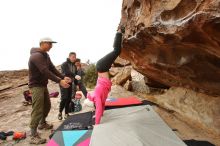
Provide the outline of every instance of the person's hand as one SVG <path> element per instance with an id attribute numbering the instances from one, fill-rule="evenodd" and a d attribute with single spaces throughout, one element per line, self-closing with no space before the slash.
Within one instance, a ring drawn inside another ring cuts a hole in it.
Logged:
<path id="1" fill-rule="evenodd" d="M 81 77 L 78 75 L 76 75 L 75 78 L 77 80 L 81 80 Z"/>
<path id="2" fill-rule="evenodd" d="M 71 83 L 72 81 L 72 79 L 68 77 L 64 77 L 64 79 L 67 83 Z"/>
<path id="3" fill-rule="evenodd" d="M 80 90 L 79 85 L 76 86 L 76 87 L 77 92 L 78 91 Z"/>
<path id="4" fill-rule="evenodd" d="M 61 87 L 65 88 L 69 88 L 70 86 L 67 82 L 66 80 L 61 80 L 59 84 L 60 84 Z"/>

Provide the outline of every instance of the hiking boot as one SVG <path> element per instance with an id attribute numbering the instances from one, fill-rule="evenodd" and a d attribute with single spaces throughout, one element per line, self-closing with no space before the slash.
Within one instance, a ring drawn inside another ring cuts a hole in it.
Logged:
<path id="1" fill-rule="evenodd" d="M 59 113 L 58 115 L 58 119 L 61 120 L 63 119 L 62 114 L 63 113 Z"/>
<path id="2" fill-rule="evenodd" d="M 35 136 L 31 136 L 29 144 L 30 142 L 30 144 L 34 144 L 38 145 L 46 143 L 47 140 L 42 138 L 37 134 Z"/>
<path id="3" fill-rule="evenodd" d="M 69 114 L 65 114 L 64 119 L 67 119 L 69 116 Z"/>
<path id="4" fill-rule="evenodd" d="M 39 131 L 40 130 L 44 130 L 42 129 L 48 130 L 53 129 L 53 125 L 51 124 L 49 124 L 45 122 L 45 123 L 42 124 L 38 126 Z"/>

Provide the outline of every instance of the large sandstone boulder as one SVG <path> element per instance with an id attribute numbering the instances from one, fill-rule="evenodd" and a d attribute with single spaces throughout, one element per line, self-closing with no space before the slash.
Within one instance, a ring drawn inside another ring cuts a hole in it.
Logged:
<path id="1" fill-rule="evenodd" d="M 154 80 L 167 86 L 176 86 L 191 89 L 211 95 L 220 95 L 220 0 L 123 0 L 122 15 L 121 24 L 125 25 L 126 29 L 126 33 L 124 39 L 122 53 L 121 57 L 130 61 L 134 68 L 149 78 Z"/>
<path id="2" fill-rule="evenodd" d="M 164 108 L 171 110 L 179 114 L 182 120 L 187 122 L 191 122 L 195 123 L 195 125 L 205 129 L 208 131 L 220 136 L 220 107 L 219 105 L 220 101 L 220 97 L 214 97 L 193 91 L 188 89 L 171 87 L 173 88 L 170 89 L 165 93 L 161 95 L 153 96 L 147 96 L 148 100 L 150 100 L 158 104 Z"/>

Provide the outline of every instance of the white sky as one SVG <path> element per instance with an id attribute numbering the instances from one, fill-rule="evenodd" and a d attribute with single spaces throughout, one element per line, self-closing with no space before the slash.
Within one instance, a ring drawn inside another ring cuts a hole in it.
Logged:
<path id="1" fill-rule="evenodd" d="M 43 37 L 50 37 L 57 42 L 49 53 L 54 64 L 58 65 L 65 61 L 69 52 L 74 51 L 76 52 L 78 57 L 85 61 L 89 58 L 92 62 L 96 62 L 101 57 L 112 50 L 112 46 L 115 33 L 121 17 L 121 12 L 122 0 L 48 0 L 0 0 L 0 70 L 10 70 L 28 68 L 27 64 L 29 57 L 29 52 L 32 47 L 38 47 L 39 40 Z"/>

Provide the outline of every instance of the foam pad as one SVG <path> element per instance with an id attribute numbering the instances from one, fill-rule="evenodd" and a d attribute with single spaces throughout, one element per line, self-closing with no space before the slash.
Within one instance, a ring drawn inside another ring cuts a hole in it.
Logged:
<path id="1" fill-rule="evenodd" d="M 81 138 L 87 131 L 88 130 L 81 130 L 77 131 L 65 131 L 61 132 L 63 133 L 64 142 L 65 146 L 71 146 Z"/>
<path id="2" fill-rule="evenodd" d="M 59 146 L 52 138 L 47 144 L 46 146 Z"/>
<path id="3" fill-rule="evenodd" d="M 53 136 L 49 142 L 48 142 L 46 146 L 89 146 L 91 136 L 92 132 L 92 130 L 73 130 L 69 131 L 57 131 Z"/>
<path id="4" fill-rule="evenodd" d="M 79 144 L 76 146 L 89 146 L 90 142 L 90 139 L 92 138 L 89 138 Z"/>
<path id="5" fill-rule="evenodd" d="M 130 97 L 114 98 L 110 97 L 109 99 L 108 97 L 105 103 L 106 108 L 107 107 L 122 106 L 134 105 L 138 105 L 142 104 L 142 100 L 141 102 L 138 98 L 131 96 Z"/>
<path id="6" fill-rule="evenodd" d="M 56 131 L 75 130 L 83 130 L 87 129 L 88 126 L 94 125 L 94 120 L 93 122 L 92 118 L 94 114 L 94 112 L 85 112 L 87 113 L 82 113 L 69 116 L 56 130 Z"/>

